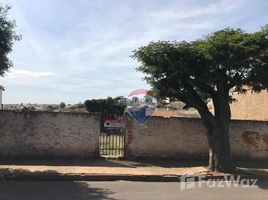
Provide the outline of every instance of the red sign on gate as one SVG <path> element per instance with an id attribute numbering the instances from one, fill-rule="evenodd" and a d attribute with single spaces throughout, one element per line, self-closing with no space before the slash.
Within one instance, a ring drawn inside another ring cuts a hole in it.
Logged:
<path id="1" fill-rule="evenodd" d="M 106 119 L 104 122 L 104 132 L 111 133 L 120 133 L 122 130 L 122 121 L 117 119 Z"/>

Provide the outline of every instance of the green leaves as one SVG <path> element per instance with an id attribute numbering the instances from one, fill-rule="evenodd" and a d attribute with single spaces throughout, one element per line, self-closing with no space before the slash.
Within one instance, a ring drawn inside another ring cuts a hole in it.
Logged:
<path id="1" fill-rule="evenodd" d="M 240 29 L 235 29 L 227 28 L 211 34 L 202 39 L 190 42 L 163 41 L 153 42 L 134 51 L 133 57 L 142 63 L 138 70 L 146 74 L 146 80 L 154 86 L 160 87 L 164 86 L 166 91 L 167 85 L 174 87 L 178 90 L 184 90 L 185 86 L 180 82 L 185 79 L 195 88 L 199 88 L 199 90 L 208 93 L 208 91 L 204 91 L 199 87 L 204 84 L 213 88 L 216 88 L 218 82 L 222 79 L 226 79 L 229 88 L 244 85 L 254 86 L 253 90 L 259 86 L 262 88 L 267 88 L 267 82 L 268 76 L 267 72 L 268 52 L 268 26 L 265 26 L 261 31 L 254 33 L 246 33 Z"/>
<path id="2" fill-rule="evenodd" d="M 10 8 L 9 6 L 4 6 L 0 4 L 0 76 L 3 76 L 5 71 L 7 71 L 11 66 L 12 68 L 12 62 L 8 59 L 7 55 L 12 51 L 12 48 L 14 41 L 19 40 L 20 40 L 21 37 L 17 35 L 16 34 L 14 30 L 15 26 L 16 26 L 15 21 L 8 20 L 7 18 L 8 12 Z"/>
<path id="3" fill-rule="evenodd" d="M 90 112 L 97 112 L 101 113 L 105 116 L 109 115 L 112 116 L 116 115 L 118 116 L 122 116 L 124 112 L 126 106 L 124 103 L 120 102 L 121 97 L 115 98 L 108 97 L 107 99 L 98 99 L 86 100 L 85 103 L 86 109 Z"/>
<path id="4" fill-rule="evenodd" d="M 268 26 L 264 26 L 260 31 L 253 33 L 247 33 L 240 29 L 235 29 L 227 28 L 208 35 L 204 38 L 189 42 L 164 41 L 152 42 L 146 46 L 141 47 L 134 51 L 132 57 L 138 60 L 142 64 L 137 70 L 142 72 L 146 75 L 145 79 L 157 92 L 159 97 L 175 99 L 183 101 L 187 104 L 197 108 L 203 106 L 207 98 L 213 98 L 218 101 L 222 100 L 229 101 L 232 99 L 228 94 L 230 89 L 240 92 L 244 92 L 242 86 L 246 85 L 256 92 L 268 88 Z"/>

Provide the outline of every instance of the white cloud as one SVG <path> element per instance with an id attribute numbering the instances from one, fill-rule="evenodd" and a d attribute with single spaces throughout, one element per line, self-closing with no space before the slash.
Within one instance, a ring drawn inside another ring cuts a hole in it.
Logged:
<path id="1" fill-rule="evenodd" d="M 161 23 L 164 22 L 171 22 L 183 20 L 191 18 L 199 17 L 199 16 L 211 14 L 219 14 L 233 9 L 237 7 L 241 4 L 246 2 L 248 0 L 235 0 L 237 1 L 229 0 L 221 0 L 216 3 L 212 3 L 207 5 L 202 5 L 196 6 L 193 4 L 188 4 L 184 6 L 179 4 L 178 3 L 179 6 L 174 7 L 174 8 L 148 12 L 147 14 L 149 18 Z"/>
<path id="2" fill-rule="evenodd" d="M 52 76 L 56 74 L 52 72 L 38 72 L 29 70 L 17 69 L 12 69 L 8 72 L 7 72 L 5 77 L 4 78 L 4 79 L 8 79 L 25 78 L 39 78 L 41 77 Z"/>

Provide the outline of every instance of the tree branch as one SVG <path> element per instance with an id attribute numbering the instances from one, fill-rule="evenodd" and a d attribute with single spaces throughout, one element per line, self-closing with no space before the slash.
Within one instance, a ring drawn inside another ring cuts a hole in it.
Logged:
<path id="1" fill-rule="evenodd" d="M 171 95 L 175 96 L 180 100 L 194 108 L 197 109 L 202 119 L 207 127 L 210 128 L 212 123 L 214 122 L 214 117 L 210 111 L 209 110 L 206 104 L 200 97 L 194 89 L 191 84 L 190 84 L 185 80 L 182 81 L 184 88 L 185 86 L 185 91 L 179 91 L 172 88 L 169 88 L 169 93 L 170 91 Z"/>

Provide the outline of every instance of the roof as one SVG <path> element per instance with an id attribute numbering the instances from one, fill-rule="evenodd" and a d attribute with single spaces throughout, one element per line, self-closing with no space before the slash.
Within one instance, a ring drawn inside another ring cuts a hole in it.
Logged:
<path id="1" fill-rule="evenodd" d="M 139 95 L 150 96 L 155 97 L 155 95 L 152 91 L 144 89 L 137 89 L 133 91 L 127 96 L 129 97 Z"/>
<path id="2" fill-rule="evenodd" d="M 137 89 L 133 91 L 128 95 L 128 97 L 136 95 L 140 95 L 141 94 L 146 95 L 149 90 L 141 89 Z"/>
<path id="3" fill-rule="evenodd" d="M 197 111 L 191 110 L 192 111 L 188 110 L 172 110 L 160 109 L 156 109 L 152 114 L 152 116 L 154 116 L 166 118 L 177 117 L 194 118 L 200 118 L 200 116 Z"/>
<path id="4" fill-rule="evenodd" d="M 5 90 L 3 86 L 0 85 L 0 89 L 4 91 Z"/>

